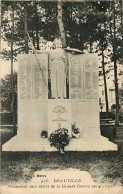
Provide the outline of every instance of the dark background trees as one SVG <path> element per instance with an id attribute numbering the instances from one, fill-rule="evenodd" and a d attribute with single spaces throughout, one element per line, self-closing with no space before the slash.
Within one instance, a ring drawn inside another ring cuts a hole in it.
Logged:
<path id="1" fill-rule="evenodd" d="M 12 75 L 10 74 L 6 75 L 3 79 L 2 77 L 0 85 L 1 89 L 1 106 L 2 104 L 1 110 L 3 111 L 12 112 L 12 108 L 11 104 L 13 96 L 12 83 L 11 85 Z M 14 94 L 14 101 L 13 108 L 14 106 L 14 110 L 17 114 L 17 74 L 15 71 L 13 74 L 13 80 Z"/>

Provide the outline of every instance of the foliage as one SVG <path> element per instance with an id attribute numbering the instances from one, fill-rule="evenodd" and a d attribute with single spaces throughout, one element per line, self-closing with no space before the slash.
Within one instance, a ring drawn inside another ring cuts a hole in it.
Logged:
<path id="1" fill-rule="evenodd" d="M 63 2 L 63 21 L 66 35 L 67 45 L 73 47 L 83 50 L 84 49 L 89 51 L 93 51 L 93 43 L 96 42 L 96 44 L 103 42 L 103 44 L 112 44 L 112 38 L 110 31 L 113 32 L 113 20 L 112 16 L 113 10 L 112 6 L 113 2 L 69 2 Z M 48 41 L 52 41 L 60 35 L 57 19 L 58 12 L 57 7 L 57 2 L 25 2 L 19 1 L 21 2 L 15 2 L 13 3 L 15 15 L 14 20 L 15 25 L 14 26 L 15 30 L 14 31 L 14 43 L 17 47 L 16 51 L 15 56 L 19 53 L 24 51 L 25 28 L 24 26 L 25 18 L 25 14 L 24 10 L 27 5 L 28 27 L 28 31 L 31 37 L 31 39 L 34 45 L 38 50 L 38 45 L 40 41 L 40 37 L 42 37 Z M 11 15 L 12 10 L 11 8 L 12 2 L 2 2 L 2 39 L 7 42 L 10 47 L 11 39 L 11 23 L 9 15 Z M 115 42 L 118 49 L 117 53 L 121 53 L 121 39 L 122 35 L 121 28 L 121 8 L 119 1 L 117 1 L 116 6 L 117 10 L 116 15 L 117 22 L 116 27 L 117 31 L 117 39 Z M 110 57 L 112 57 L 112 53 L 110 53 Z M 110 27 L 110 23 L 111 25 L 111 30 Z"/>
<path id="2" fill-rule="evenodd" d="M 59 151 L 60 149 L 64 150 L 64 147 L 69 144 L 70 140 L 69 134 L 68 133 L 68 129 L 64 128 L 59 128 L 61 129 L 58 129 L 51 133 L 49 139 L 51 147 L 53 146 L 57 148 Z"/>
<path id="3" fill-rule="evenodd" d="M 12 78 L 11 74 L 9 74 L 4 77 L 6 78 L 1 79 L 0 88 L 1 86 L 1 109 L 6 111 L 10 112 L 12 111 L 11 107 L 12 99 Z M 14 92 L 14 109 L 16 113 L 17 111 L 17 73 L 14 73 L 13 76 Z"/>

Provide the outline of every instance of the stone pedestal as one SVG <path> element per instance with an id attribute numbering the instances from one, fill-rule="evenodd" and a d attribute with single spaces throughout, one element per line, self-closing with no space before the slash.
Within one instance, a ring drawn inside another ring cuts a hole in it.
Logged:
<path id="1" fill-rule="evenodd" d="M 92 102 L 77 101 L 73 101 L 71 102 L 72 106 L 72 123 L 76 122 L 76 126 L 80 128 L 80 137 L 99 137 L 100 135 L 99 119 L 99 115 L 98 106 L 96 103 Z"/>
<path id="2" fill-rule="evenodd" d="M 60 99 L 58 100 L 56 99 L 52 99 L 48 101 L 48 136 L 54 131 L 57 129 L 61 128 L 65 128 L 68 129 L 70 137 L 71 135 L 71 104 L 70 100 L 66 99 L 65 100 Z"/>
<path id="3" fill-rule="evenodd" d="M 27 138 L 33 137 L 38 138 L 40 138 L 41 131 L 44 130 L 48 131 L 48 116 L 47 118 L 48 112 L 48 101 L 41 100 L 39 101 L 35 101 L 31 100 L 33 101 L 20 102 L 19 106 L 18 107 L 18 127 L 17 136 Z"/>

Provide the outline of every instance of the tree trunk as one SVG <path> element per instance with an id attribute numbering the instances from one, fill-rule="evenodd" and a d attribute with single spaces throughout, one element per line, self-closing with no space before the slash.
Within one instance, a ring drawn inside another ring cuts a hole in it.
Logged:
<path id="1" fill-rule="evenodd" d="M 36 27 L 36 40 L 37 46 L 37 50 L 40 50 L 39 45 L 39 40 L 38 33 L 38 29 Z"/>
<path id="2" fill-rule="evenodd" d="M 81 12 L 79 6 L 77 8 L 79 16 L 79 32 L 80 40 L 80 44 L 79 49 L 83 51 L 83 39 L 84 41 L 83 37 L 83 33 L 82 32 L 83 28 L 82 23 L 80 18 L 80 14 Z"/>
<path id="3" fill-rule="evenodd" d="M 39 25 L 38 21 L 37 8 L 37 2 L 35 2 L 35 24 L 36 36 L 37 50 L 41 49 L 39 47 L 39 38 L 38 33 L 39 35 L 38 29 L 38 25 Z"/>
<path id="4" fill-rule="evenodd" d="M 114 18 L 114 37 L 113 46 L 114 60 L 114 73 L 115 87 L 115 94 L 116 108 L 115 121 L 115 125 L 118 126 L 119 124 L 119 101 L 118 86 L 117 71 L 117 66 L 116 51 L 116 34 L 115 27 L 116 29 L 115 16 L 115 1 L 113 5 L 114 11 L 113 9 L 114 13 L 114 16 L 113 14 Z"/>
<path id="5" fill-rule="evenodd" d="M 65 48 L 66 46 L 66 39 L 64 27 L 62 17 L 62 2 L 60 1 L 58 1 L 58 7 L 57 5 L 58 9 L 58 16 L 57 16 L 59 27 L 61 38 L 62 43 L 62 47 Z"/>
<path id="6" fill-rule="evenodd" d="M 121 20 L 122 30 L 122 42 L 123 40 L 123 1 L 121 2 L 122 6 L 121 16 Z"/>
<path id="7" fill-rule="evenodd" d="M 35 39 L 34 34 L 32 35 L 33 41 L 33 45 L 35 48 Z"/>
<path id="8" fill-rule="evenodd" d="M 24 23 L 25 27 L 25 53 L 28 54 L 28 32 L 27 34 L 28 30 L 28 20 L 27 16 L 28 18 L 27 13 L 27 3 L 26 3 L 24 8 L 25 10 L 25 19 Z"/>
<path id="9" fill-rule="evenodd" d="M 83 44 L 84 40 L 82 30 L 82 24 L 78 24 L 80 25 L 80 44 L 79 48 L 82 52 L 83 50 Z"/>
<path id="10" fill-rule="evenodd" d="M 90 34 L 90 53 L 92 53 L 92 38 Z"/>
<path id="11" fill-rule="evenodd" d="M 119 100 L 118 87 L 117 74 L 117 66 L 116 57 L 114 60 L 114 69 L 115 83 L 115 94 L 116 106 L 116 110 L 115 121 L 115 125 L 118 126 L 119 124 Z"/>
<path id="12" fill-rule="evenodd" d="M 12 100 L 11 104 L 12 116 L 13 128 L 13 132 L 15 136 L 15 111 L 14 106 L 15 100 L 14 96 L 15 97 L 14 87 L 14 83 L 13 68 L 13 48 L 14 34 L 14 6 L 12 2 L 12 8 L 11 6 L 12 12 L 11 21 L 12 21 L 11 36 L 11 77 L 12 91 Z"/>
<path id="13" fill-rule="evenodd" d="M 104 83 L 105 96 L 106 110 L 106 118 L 108 118 L 108 110 L 109 112 L 108 108 L 109 110 L 108 105 L 108 100 L 107 87 L 106 79 L 105 68 L 104 58 L 104 54 L 103 45 L 102 47 L 102 65 L 103 69 Z"/>

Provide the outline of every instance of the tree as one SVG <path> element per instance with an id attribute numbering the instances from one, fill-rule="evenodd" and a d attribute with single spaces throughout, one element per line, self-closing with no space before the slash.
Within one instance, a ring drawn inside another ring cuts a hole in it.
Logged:
<path id="1" fill-rule="evenodd" d="M 99 43 L 97 45 L 97 49 L 99 50 L 97 50 L 99 57 L 101 54 L 102 58 L 102 74 L 104 78 L 104 86 L 105 96 L 106 112 L 106 118 L 108 118 L 109 107 L 108 106 L 108 95 L 107 88 L 106 73 L 107 75 L 105 68 L 105 67 L 107 63 L 106 61 L 105 63 L 105 58 L 107 58 L 107 56 L 105 56 L 105 51 L 109 49 L 108 47 L 109 47 L 108 43 L 109 31 L 109 25 L 108 25 L 110 18 L 108 13 L 107 12 L 107 7 L 109 7 L 109 3 L 107 2 L 105 2 L 105 5 L 103 2 L 97 5 L 96 9 L 98 12 L 97 16 L 98 18 L 99 23 L 97 27 L 97 39 Z M 100 55 L 99 52 L 99 51 L 101 51 Z"/>
<path id="2" fill-rule="evenodd" d="M 119 101 L 121 105 L 123 102 L 123 89 L 120 89 L 119 92 Z"/>
<path id="3" fill-rule="evenodd" d="M 39 31 L 38 27 L 39 25 L 39 21 L 37 9 L 38 6 L 36 5 L 38 5 L 36 1 L 34 2 L 35 14 L 35 24 L 36 38 L 36 49 L 39 50 L 40 49 L 39 46 Z"/>
<path id="4" fill-rule="evenodd" d="M 24 11 L 25 15 L 25 19 L 24 23 L 25 31 L 25 53 L 28 54 L 28 20 L 27 7 L 27 2 L 25 2 L 24 9 L 25 13 Z"/>
<path id="5" fill-rule="evenodd" d="M 58 16 L 57 16 L 59 27 L 61 38 L 63 48 L 67 47 L 66 46 L 66 37 L 65 33 L 64 26 L 62 18 L 62 2 L 60 1 L 58 1 Z"/>
<path id="6" fill-rule="evenodd" d="M 116 106 L 116 110 L 115 121 L 115 125 L 119 125 L 119 99 L 118 90 L 118 86 L 117 71 L 117 65 L 116 50 L 116 43 L 115 45 L 116 39 L 116 33 L 115 29 L 116 27 L 115 12 L 115 3 L 114 6 L 114 11 L 113 9 L 114 13 L 114 33 L 113 31 L 114 35 L 113 49 L 114 59 L 114 71 L 115 85 L 115 92 Z"/>
<path id="7" fill-rule="evenodd" d="M 14 33 L 14 4 L 13 2 L 11 6 L 12 12 L 11 20 L 12 22 L 11 37 L 11 82 L 12 94 L 11 107 L 12 115 L 13 119 L 12 117 L 13 121 L 13 129 L 15 132 L 15 111 L 14 106 L 15 102 L 15 98 L 14 83 L 13 68 L 13 47 Z"/>
<path id="8" fill-rule="evenodd" d="M 119 7 L 120 2 L 116 2 L 114 1 L 111 5 L 109 10 L 111 14 L 110 31 L 111 38 L 110 40 L 113 48 L 112 59 L 112 60 L 114 64 L 114 76 L 115 90 L 115 94 L 116 108 L 115 121 L 115 125 L 118 126 L 119 124 L 119 109 L 120 109 L 119 105 L 119 101 L 118 86 L 118 81 L 117 64 L 118 60 L 122 59 L 121 58 L 122 53 L 121 52 L 122 49 L 121 48 L 122 46 L 120 42 L 122 41 L 122 37 L 121 32 L 123 30 L 118 30 L 121 29 L 121 24 L 118 22 L 115 21 L 118 20 L 120 15 L 122 14 L 119 15 L 119 11 L 120 13 L 121 11 L 120 5 Z M 121 18 L 120 21 L 121 23 Z"/>
<path id="9" fill-rule="evenodd" d="M 106 109 L 106 118 L 108 118 L 108 114 L 109 110 L 108 105 L 108 99 L 107 86 L 106 78 L 105 67 L 104 57 L 104 53 L 103 46 L 102 47 L 102 65 L 103 69 L 104 83 L 105 95 Z"/>
<path id="10" fill-rule="evenodd" d="M 7 111 L 11 113 L 13 112 L 13 110 L 12 109 L 14 108 L 14 112 L 17 113 L 17 73 L 13 73 L 13 89 L 14 89 L 13 91 L 12 88 L 12 83 L 11 85 L 12 75 L 10 74 L 6 75 L 5 78 L 1 79 L 0 88 L 1 86 L 1 108 L 3 111 Z M 14 90 L 14 100 L 13 106 L 12 108 L 11 103 L 13 98 L 13 92 Z"/>

